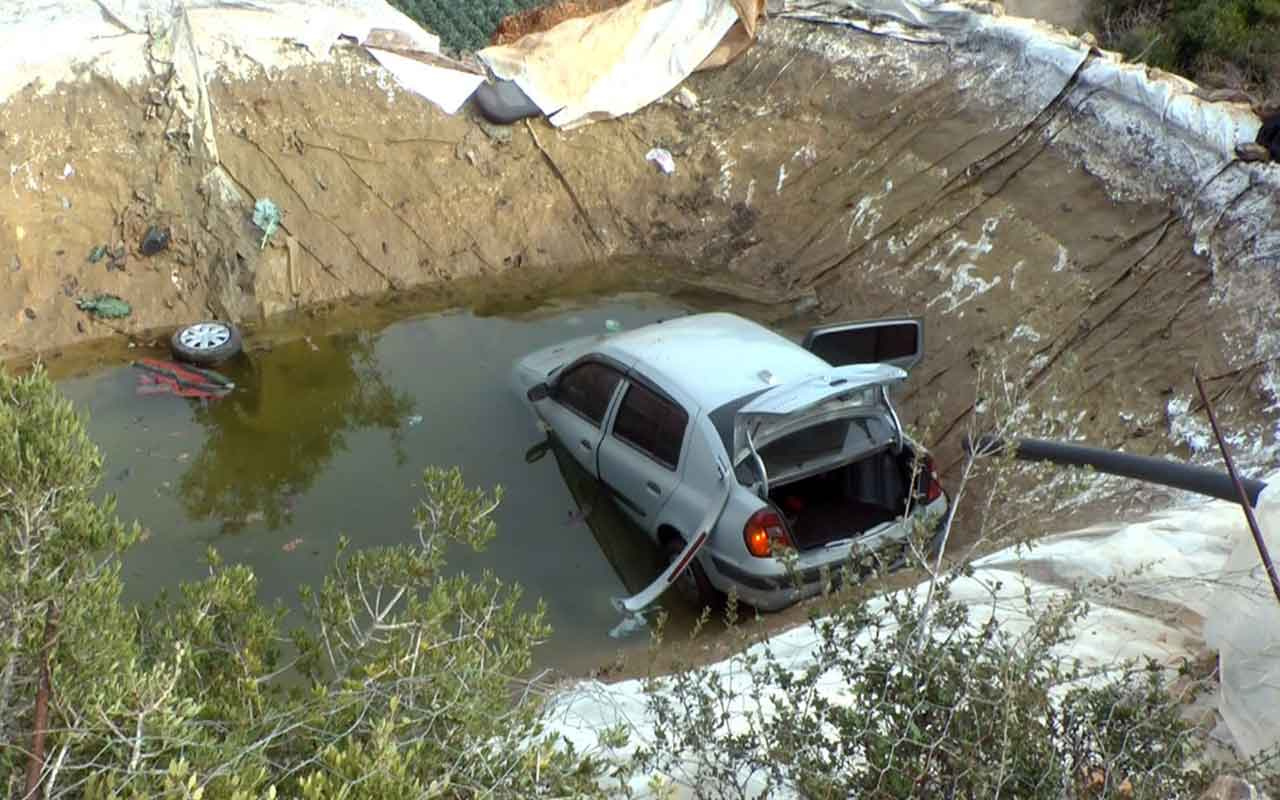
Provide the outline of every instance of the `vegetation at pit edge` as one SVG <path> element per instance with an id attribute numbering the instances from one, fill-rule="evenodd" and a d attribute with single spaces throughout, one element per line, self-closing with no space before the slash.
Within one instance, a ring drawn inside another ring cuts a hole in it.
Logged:
<path id="1" fill-rule="evenodd" d="M 472 51 L 481 49 L 488 45 L 490 38 L 503 18 L 515 13 L 542 5 L 547 0 L 390 0 L 391 4 L 412 18 L 428 30 L 439 35 L 443 46 L 454 51 Z"/>
<path id="2" fill-rule="evenodd" d="M 640 742 L 625 728 L 600 729 L 597 746 L 577 751 L 546 733 L 538 687 L 526 682 L 532 648 L 548 634 L 541 610 L 525 612 L 519 591 L 494 579 L 447 575 L 443 553 L 455 542 L 480 547 L 492 538 L 499 494 L 467 488 L 457 470 L 427 469 L 413 533 L 402 546 L 357 549 L 344 544 L 322 584 L 302 589 L 302 625 L 287 633 L 285 610 L 259 604 L 254 573 L 211 556 L 208 576 L 145 608 L 122 602 L 120 558 L 139 532 L 118 522 L 113 499 L 97 499 L 104 461 L 74 408 L 39 368 L 16 378 L 0 367 L 0 743 L 0 798 L 23 797 L 33 762 L 45 798 L 304 798 L 631 797 L 631 779 L 647 773 L 659 796 L 677 782 L 706 798 L 747 797 L 745 780 L 818 798 L 980 796 L 1051 798 L 1188 796 L 1208 782 L 1200 738 L 1160 670 L 1134 663 L 1091 677 L 1058 655 L 1082 609 L 1080 594 L 1031 616 L 1025 632 L 1004 631 L 995 622 L 971 626 L 968 608 L 950 595 L 967 568 L 936 577 L 929 595 L 874 597 L 851 589 L 832 615 L 814 621 L 813 663 L 797 671 L 769 650 L 751 652 L 735 675 L 702 668 L 650 680 L 646 700 L 656 735 Z M 836 703 L 825 688 L 834 674 L 845 687 Z M 749 700 L 786 697 L 769 712 Z M 746 713 L 737 720 L 727 710 L 746 699 Z M 32 761 L 42 730 L 44 759 Z"/>
<path id="3" fill-rule="evenodd" d="M 1157 67 L 1186 76 L 1208 87 L 1242 89 L 1280 99 L 1280 25 L 1280 0 L 1089 0 L 1088 25 L 1099 35 L 1102 46 Z"/>

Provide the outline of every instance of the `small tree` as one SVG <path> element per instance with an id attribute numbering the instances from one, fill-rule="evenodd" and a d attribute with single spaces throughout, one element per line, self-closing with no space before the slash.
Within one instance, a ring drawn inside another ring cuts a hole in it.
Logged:
<path id="1" fill-rule="evenodd" d="M 3 636 L 4 678 L 0 723 L 5 745 L 0 757 L 10 797 L 25 797 L 25 772 L 31 763 L 44 798 L 252 798 L 277 796 L 331 798 L 591 796 L 595 791 L 595 764 L 554 748 L 541 732 L 536 688 L 524 682 L 533 648 L 548 632 L 541 609 L 522 611 L 520 592 L 488 577 L 446 576 L 446 548 L 455 541 L 480 548 L 495 534 L 492 515 L 501 495 L 467 488 L 457 470 L 427 469 L 412 544 L 360 550 L 344 544 L 324 584 L 304 593 L 305 625 L 286 635 L 284 610 L 259 604 L 255 576 L 247 567 L 224 565 L 211 553 L 208 577 L 145 609 L 130 609 L 121 602 L 118 558 L 134 535 L 115 520 L 113 503 L 93 500 L 103 464 L 74 410 L 39 369 L 19 379 L 0 371 L 0 632 Z M 44 663 L 49 665 L 47 720 L 38 725 L 35 699 Z M 56 637 L 45 637 L 48 608 L 61 612 Z M 44 738 L 47 757 L 33 757 L 24 743 Z"/>

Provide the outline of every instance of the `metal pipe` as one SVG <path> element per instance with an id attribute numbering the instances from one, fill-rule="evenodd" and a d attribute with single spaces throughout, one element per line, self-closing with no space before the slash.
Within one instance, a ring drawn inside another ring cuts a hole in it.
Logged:
<path id="1" fill-rule="evenodd" d="M 1241 498 L 1230 476 L 1219 471 L 1160 458 L 1132 454 L 1068 443 L 1035 439 L 1016 439 L 1015 457 L 1025 461 L 1054 463 L 1065 466 L 1088 467 L 1101 472 L 1191 492 L 1231 502 L 1238 502 Z M 978 453 L 991 454 L 1002 452 L 1009 443 L 996 436 L 982 436 L 975 445 Z M 1256 507 L 1259 494 L 1267 486 L 1264 482 L 1252 479 L 1241 479 L 1247 502 Z M 973 452 L 975 444 L 966 437 L 964 445 L 967 452 Z"/>

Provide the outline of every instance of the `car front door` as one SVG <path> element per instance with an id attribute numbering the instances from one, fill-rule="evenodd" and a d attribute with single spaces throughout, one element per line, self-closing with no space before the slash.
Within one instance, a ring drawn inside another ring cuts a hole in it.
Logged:
<path id="1" fill-rule="evenodd" d="M 604 422 L 622 381 L 622 373 L 608 364 L 597 361 L 588 360 L 569 367 L 554 383 L 546 400 L 539 404 L 539 413 L 566 450 L 593 476 L 599 476 L 597 450 L 603 436 Z"/>
<path id="2" fill-rule="evenodd" d="M 645 381 L 631 379 L 625 384 L 622 397 L 607 434 L 599 446 L 600 478 L 623 509 L 645 528 L 652 529 L 656 518 L 679 484 L 682 458 L 689 429 L 690 414 L 678 401 Z"/>

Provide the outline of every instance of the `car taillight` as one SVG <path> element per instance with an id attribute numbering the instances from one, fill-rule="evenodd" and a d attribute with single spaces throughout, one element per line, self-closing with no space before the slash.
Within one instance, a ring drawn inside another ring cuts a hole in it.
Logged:
<path id="1" fill-rule="evenodd" d="M 926 456 L 923 460 L 922 469 L 922 473 L 925 477 L 926 481 L 926 503 L 932 503 L 942 496 L 943 490 L 933 462 L 932 458 Z"/>
<path id="2" fill-rule="evenodd" d="M 773 555 L 775 547 L 792 546 L 785 524 L 781 517 L 770 508 L 763 508 L 753 514 L 748 520 L 744 528 L 744 538 L 748 550 L 753 556 L 763 558 Z"/>

